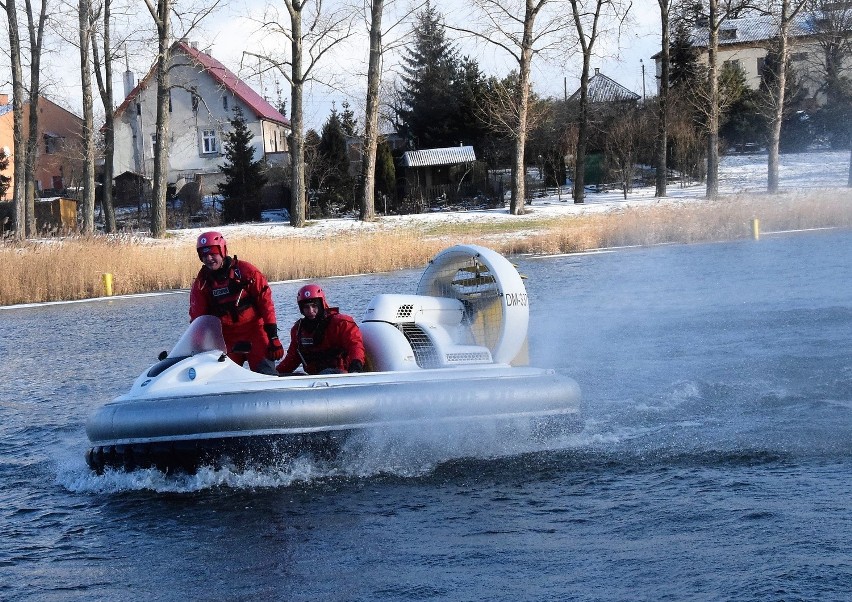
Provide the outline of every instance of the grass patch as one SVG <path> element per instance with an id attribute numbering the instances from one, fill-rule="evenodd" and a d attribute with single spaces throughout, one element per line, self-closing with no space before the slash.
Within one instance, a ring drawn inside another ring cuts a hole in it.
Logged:
<path id="1" fill-rule="evenodd" d="M 751 219 L 759 217 L 762 232 L 827 227 L 852 227 L 852 189 L 839 189 L 790 194 L 733 196 L 715 200 L 665 201 L 637 207 L 625 207 L 603 213 L 572 214 L 556 218 L 526 216 L 478 219 L 473 221 L 410 223 L 392 226 L 386 221 L 377 229 L 359 228 L 326 236 L 308 228 L 277 237 L 245 234 L 229 234 L 229 251 L 259 267 L 271 281 L 390 271 L 425 265 L 439 250 L 456 243 L 483 244 L 505 255 L 528 253 L 547 254 L 576 252 L 607 247 L 732 240 L 751 237 Z M 0 243 L 0 258 L 7 271 L 0 290 L 0 305 L 89 298 L 103 295 L 102 274 L 113 273 L 114 295 L 188 288 L 201 266 L 190 241 L 173 235 L 161 240 L 129 235 L 109 236 L 97 235 L 18 242 L 7 240 Z"/>

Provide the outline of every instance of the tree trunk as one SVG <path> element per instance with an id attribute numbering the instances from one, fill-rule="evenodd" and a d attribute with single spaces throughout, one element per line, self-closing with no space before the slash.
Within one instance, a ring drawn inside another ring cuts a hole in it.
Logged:
<path id="1" fill-rule="evenodd" d="M 111 13 L 111 0 L 104 0 L 103 7 L 103 73 L 101 72 L 97 41 L 94 35 L 90 37 L 97 84 L 105 114 L 105 122 L 103 127 L 104 137 L 104 158 L 103 181 L 101 201 L 104 217 L 104 229 L 108 234 L 116 231 L 115 213 L 113 203 L 113 187 L 115 135 L 114 126 L 112 79 L 112 60 L 110 27 Z M 90 14 L 90 18 L 94 26 L 94 16 Z"/>
<path id="2" fill-rule="evenodd" d="M 717 57 L 718 51 L 718 11 L 717 0 L 709 0 L 708 49 L 708 94 L 709 98 L 708 117 L 707 164 L 706 198 L 717 198 L 718 192 L 718 137 L 720 114 L 720 107 Z"/>
<path id="3" fill-rule="evenodd" d="M 291 117 L 292 137 L 291 162 L 292 168 L 290 222 L 293 227 L 304 227 L 306 219 L 306 193 L 303 120 L 303 89 L 304 85 L 302 63 L 302 35 L 301 8 L 297 8 L 287 2 L 291 18 L 292 46 L 291 97 Z"/>
<path id="4" fill-rule="evenodd" d="M 574 204 L 584 204 L 585 188 L 585 176 L 586 152 L 588 133 L 588 86 L 590 62 L 590 53 L 584 50 L 583 65 L 580 84 L 580 114 L 578 128 L 578 136 L 575 155 L 575 168 L 573 192 Z"/>
<path id="5" fill-rule="evenodd" d="M 655 161 L 656 165 L 656 182 L 655 197 L 665 197 L 667 193 L 667 113 L 669 86 L 670 39 L 669 30 L 669 0 L 658 0 L 660 8 L 661 20 L 661 69 L 658 100 L 658 123 L 656 153 Z"/>
<path id="6" fill-rule="evenodd" d="M 35 211 L 36 185 L 35 178 L 35 169 L 39 151 L 39 117 L 38 104 L 40 93 L 40 59 L 43 40 L 47 6 L 46 0 L 42 0 L 40 13 L 36 22 L 30 3 L 26 2 L 30 47 L 30 83 L 29 128 L 26 146 L 25 173 L 25 183 L 26 213 L 25 217 L 27 236 L 33 236 L 37 230 Z"/>
<path id="7" fill-rule="evenodd" d="M 515 176 L 511 196 L 510 211 L 511 215 L 523 215 L 525 211 L 526 186 L 525 150 L 528 126 L 529 100 L 531 84 L 531 66 L 533 51 L 533 33 L 535 18 L 531 0 L 527 0 L 523 37 L 520 50 L 518 97 L 518 125 L 514 161 Z"/>
<path id="8" fill-rule="evenodd" d="M 20 50 L 20 36 L 17 19 L 17 9 L 14 0 L 6 0 L 6 8 L 9 34 L 13 92 L 13 136 L 14 144 L 13 167 L 13 180 L 14 227 L 15 237 L 19 240 L 25 239 L 26 234 L 25 183 L 25 143 L 23 117 L 23 103 L 24 93 L 22 69 Z"/>
<path id="9" fill-rule="evenodd" d="M 164 236 L 166 231 L 166 204 L 169 140 L 169 113 L 170 79 L 168 68 L 170 49 L 170 24 L 171 0 L 159 0 L 157 11 L 158 17 L 157 100 L 156 134 L 154 151 L 153 195 L 151 211 L 151 233 L 154 238 L 160 238 Z"/>
<path id="10" fill-rule="evenodd" d="M 360 219 L 364 221 L 371 221 L 375 219 L 375 197 L 374 199 L 378 137 L 379 87 L 381 81 L 382 37 L 381 29 L 384 0 L 372 0 L 370 31 L 370 43 L 365 122 L 365 132 L 363 162 L 360 197 Z"/>
<path id="11" fill-rule="evenodd" d="M 93 108 L 91 73 L 90 46 L 90 11 L 89 0 L 79 0 L 79 31 L 81 75 L 83 110 L 83 123 L 82 142 L 84 146 L 83 181 L 82 213 L 83 218 L 82 229 L 83 233 L 90 235 L 94 232 L 94 222 L 95 200 Z"/>
<path id="12" fill-rule="evenodd" d="M 778 42 L 778 60 L 776 78 L 775 102 L 770 124 L 768 151 L 768 168 L 767 189 L 768 193 L 777 193 L 779 186 L 779 165 L 780 137 L 784 111 L 787 67 L 789 18 L 788 13 L 789 7 L 788 0 L 782 0 Z"/>

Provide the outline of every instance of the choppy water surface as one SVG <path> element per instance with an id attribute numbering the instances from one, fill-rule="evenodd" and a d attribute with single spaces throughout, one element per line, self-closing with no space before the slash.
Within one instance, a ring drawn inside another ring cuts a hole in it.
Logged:
<path id="1" fill-rule="evenodd" d="M 356 441 L 338 461 L 324 464 L 301 459 L 258 473 L 203 472 L 193 477 L 167 478 L 153 471 L 95 476 L 83 465 L 85 417 L 103 402 L 123 392 L 159 351 L 170 347 L 187 323 L 185 294 L 0 311 L 0 534 L 0 600 L 239 600 L 616 600 L 848 600 L 852 583 L 852 232 L 771 235 L 759 241 L 637 249 L 554 258 L 518 258 L 532 301 L 531 359 L 575 376 L 586 401 L 586 429 L 540 448 L 525 440 L 505 441 L 485 433 L 419 432 Z M 413 291 L 420 271 L 323 281 L 333 300 L 358 316 L 375 291 Z M 299 283 L 273 286 L 282 324 L 296 318 L 291 301 Z"/>

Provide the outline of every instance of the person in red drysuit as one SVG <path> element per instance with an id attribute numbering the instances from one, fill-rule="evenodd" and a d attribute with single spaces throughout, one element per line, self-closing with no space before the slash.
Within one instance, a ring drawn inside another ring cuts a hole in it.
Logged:
<path id="1" fill-rule="evenodd" d="M 362 372 L 364 369 L 365 353 L 360 330 L 352 317 L 339 312 L 339 308 L 329 306 L 322 288 L 316 284 L 309 284 L 302 287 L 297 293 L 297 301 L 303 317 L 295 322 L 291 330 L 291 340 L 286 354 L 282 362 L 277 365 L 277 371 L 283 375 L 291 374 L 300 364 L 308 374 L 324 374 Z"/>
<path id="2" fill-rule="evenodd" d="M 227 255 L 227 243 L 220 232 L 211 231 L 202 233 L 197 240 L 197 253 L 203 264 L 191 288 L 189 310 L 191 321 L 202 315 L 213 315 L 220 319 L 229 357 L 241 366 L 247 360 L 252 371 L 275 374 L 273 362 L 282 358 L 284 354 L 283 346 L 278 337 L 276 315 L 271 293 L 267 280 L 261 271 L 252 264 Z M 245 341 L 252 346 L 247 353 L 233 351 L 235 344 Z"/>

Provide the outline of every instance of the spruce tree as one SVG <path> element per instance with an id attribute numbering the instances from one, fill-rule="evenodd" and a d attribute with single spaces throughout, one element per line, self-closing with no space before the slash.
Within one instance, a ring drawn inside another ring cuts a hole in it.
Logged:
<path id="1" fill-rule="evenodd" d="M 320 196 L 321 207 L 324 214 L 328 216 L 333 205 L 342 205 L 347 209 L 351 209 L 354 202 L 352 195 L 354 182 L 353 178 L 349 175 L 349 161 L 346 137 L 339 114 L 334 107 L 329 117 L 323 126 L 318 151 L 322 164 L 326 171 L 323 185 Z"/>
<path id="2" fill-rule="evenodd" d="M 681 20 L 676 27 L 670 49 L 670 86 L 674 88 L 688 89 L 697 86 L 703 75 L 699 60 L 700 52 L 692 43 L 692 38 L 690 30 L 687 24 Z"/>
<path id="3" fill-rule="evenodd" d="M 393 208 L 395 203 L 396 191 L 396 171 L 394 162 L 390 147 L 387 141 L 384 137 L 380 137 L 377 148 L 375 186 L 374 186 L 377 209 L 385 212 L 387 208 Z"/>
<path id="4" fill-rule="evenodd" d="M 395 109 L 399 133 L 406 137 L 410 147 L 419 149 L 459 145 L 455 128 L 455 119 L 459 111 L 459 101 L 453 88 L 458 76 L 458 53 L 446 38 L 442 17 L 428 1 L 425 8 L 417 16 L 417 23 L 413 31 L 413 44 L 402 57 L 403 68 L 402 87 L 399 91 L 398 105 Z"/>
<path id="5" fill-rule="evenodd" d="M 226 163 L 219 169 L 225 176 L 225 182 L 218 184 L 218 191 L 225 197 L 222 221 L 226 223 L 257 221 L 261 220 L 261 192 L 266 182 L 266 178 L 263 174 L 263 161 L 254 161 L 254 149 L 251 143 L 253 135 L 247 126 L 242 110 L 236 105 L 233 110 L 233 117 L 229 120 L 232 130 L 224 135 L 225 143 Z"/>
<path id="6" fill-rule="evenodd" d="M 340 120 L 343 131 L 346 136 L 357 136 L 357 120 L 354 116 L 354 113 L 347 101 L 343 101 L 342 106 L 343 109 L 340 115 Z"/>

